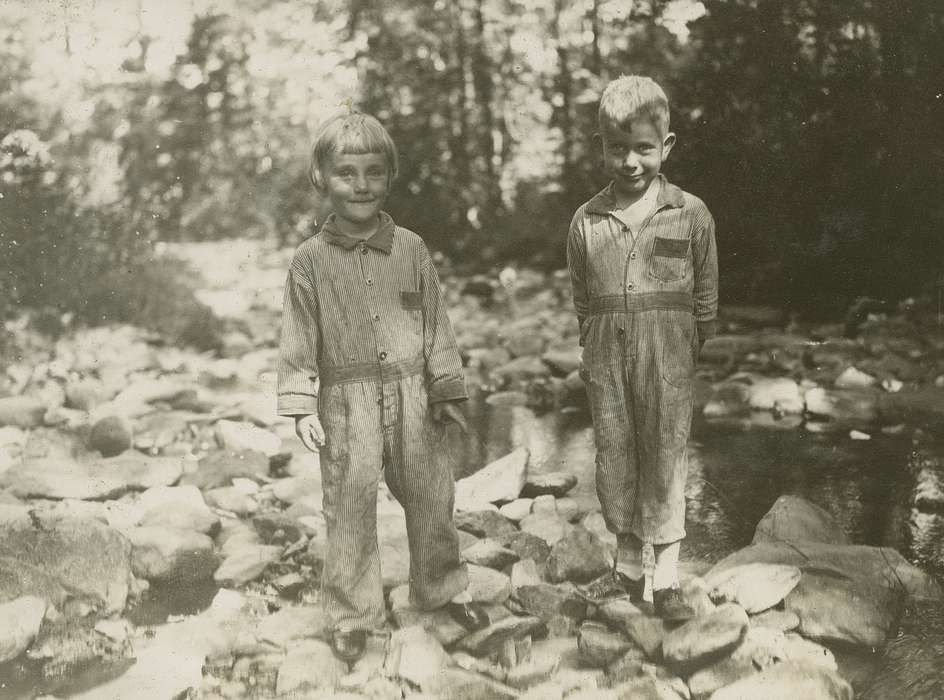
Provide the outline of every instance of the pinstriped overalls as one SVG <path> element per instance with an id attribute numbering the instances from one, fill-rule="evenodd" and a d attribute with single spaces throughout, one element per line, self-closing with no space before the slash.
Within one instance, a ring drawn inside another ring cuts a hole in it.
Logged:
<path id="1" fill-rule="evenodd" d="M 656 208 L 634 237 L 613 213 L 617 209 L 610 185 L 577 210 L 568 233 L 567 253 L 584 352 L 584 377 L 589 393 L 596 447 L 596 485 L 605 521 L 612 533 L 632 533 L 646 543 L 665 544 L 683 539 L 685 514 L 684 489 L 687 469 L 686 450 L 693 404 L 694 362 L 699 342 L 713 335 L 717 308 L 717 259 L 713 220 L 703 201 L 668 183 L 661 174 Z"/>
<path id="2" fill-rule="evenodd" d="M 385 615 L 376 527 L 376 497 L 381 473 L 405 511 L 409 541 L 411 598 L 419 608 L 430 609 L 443 605 L 467 587 L 467 568 L 460 562 L 457 533 L 453 524 L 454 482 L 450 467 L 440 458 L 442 429 L 429 418 L 429 403 L 466 399 L 461 360 L 441 298 L 439 283 L 426 246 L 416 234 L 396 226 L 389 215 L 381 214 L 381 227 L 366 243 L 340 234 L 329 217 L 321 232 L 301 245 L 293 258 L 286 284 L 278 380 L 278 411 L 281 415 L 320 414 L 327 441 L 321 452 L 327 544 L 322 586 L 323 604 L 335 628 L 368 629 L 382 625 Z"/>

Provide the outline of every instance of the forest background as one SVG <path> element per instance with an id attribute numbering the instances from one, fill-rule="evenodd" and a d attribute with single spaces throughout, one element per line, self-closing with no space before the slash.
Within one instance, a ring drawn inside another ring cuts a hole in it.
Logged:
<path id="1" fill-rule="evenodd" d="M 678 144 L 665 170 L 670 179 L 706 200 L 717 221 L 724 303 L 767 303 L 804 314 L 836 315 L 860 295 L 886 300 L 944 294 L 944 5 L 936 0 L 331 0 L 288 2 L 277 0 L 8 0 L 0 3 L 0 318 L 32 309 L 31 322 L 56 328 L 65 323 L 133 322 L 203 348 L 214 346 L 214 319 L 190 294 L 187 270 L 162 252 L 169 242 L 256 236 L 291 246 L 316 231 L 319 207 L 306 174 L 311 134 L 319 121 L 346 102 L 380 117 L 400 146 L 403 164 L 387 208 L 400 223 L 417 231 L 461 271 L 486 271 L 509 263 L 555 269 L 564 265 L 564 238 L 574 208 L 605 184 L 595 133 L 596 106 L 605 83 L 623 73 L 651 74 L 670 95 Z"/>

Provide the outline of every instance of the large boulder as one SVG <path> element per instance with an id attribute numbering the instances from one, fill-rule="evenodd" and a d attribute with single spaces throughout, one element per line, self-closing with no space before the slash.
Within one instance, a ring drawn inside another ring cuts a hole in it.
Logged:
<path id="1" fill-rule="evenodd" d="M 697 617 L 666 633 L 662 641 L 663 654 L 667 662 L 679 668 L 691 668 L 703 665 L 705 661 L 735 648 L 741 641 L 749 626 L 749 619 L 742 607 L 732 603 L 727 603 L 720 606 L 708 615 Z"/>
<path id="2" fill-rule="evenodd" d="M 140 525 L 150 527 L 173 528 L 185 531 L 197 532 L 213 536 L 220 527 L 220 520 L 208 507 L 199 489 L 193 486 L 162 486 L 149 489 L 141 494 L 139 502 L 144 511 Z"/>
<path id="3" fill-rule="evenodd" d="M 135 575 L 153 582 L 162 582 L 186 584 L 211 578 L 219 565 L 219 561 L 213 550 L 213 541 L 207 536 L 198 532 L 166 527 L 134 527 L 126 533 L 132 544 L 132 568 Z"/>
<path id="4" fill-rule="evenodd" d="M 522 447 L 491 463 L 475 473 L 456 482 L 455 501 L 457 510 L 475 510 L 480 504 L 512 501 L 518 497 L 525 483 L 529 454 L 529 449 Z"/>
<path id="5" fill-rule="evenodd" d="M 733 602 L 738 604 L 749 613 L 758 613 L 773 607 L 779 603 L 793 590 L 800 580 L 801 573 L 799 568 L 787 565 L 754 563 L 734 567 L 718 572 L 706 581 L 710 598 L 715 602 Z"/>
<path id="6" fill-rule="evenodd" d="M 16 519 L 0 523 L 0 601 L 12 600 L 24 595 L 40 596 L 68 615 L 72 610 L 83 613 L 90 604 L 104 614 L 120 613 L 124 608 L 133 577 L 131 569 L 131 544 L 119 533 L 97 520 L 78 518 L 37 519 L 26 521 Z"/>
<path id="7" fill-rule="evenodd" d="M 752 674 L 718 690 L 711 695 L 711 700 L 755 700 L 759 698 L 766 700 L 796 700 L 800 698 L 814 700 L 852 700 L 853 694 L 851 686 L 835 672 L 815 665 L 793 662 L 787 662 L 774 665 L 756 674 Z"/>
<path id="8" fill-rule="evenodd" d="M 849 538 L 832 516 L 824 509 L 798 496 L 790 495 L 782 495 L 777 500 L 756 526 L 753 542 L 820 542 L 834 544 L 849 544 Z"/>
<path id="9" fill-rule="evenodd" d="M 521 492 L 522 497 L 532 498 L 544 495 L 549 495 L 558 498 L 565 496 L 577 483 L 577 476 L 568 472 L 550 472 L 546 473 L 529 475 Z"/>

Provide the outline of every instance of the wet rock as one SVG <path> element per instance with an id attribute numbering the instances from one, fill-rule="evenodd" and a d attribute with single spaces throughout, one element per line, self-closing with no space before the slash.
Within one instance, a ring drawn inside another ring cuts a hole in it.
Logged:
<path id="1" fill-rule="evenodd" d="M 0 542 L 5 543 L 0 553 L 0 600 L 9 600 L 25 595 L 35 595 L 45 599 L 68 616 L 80 608 L 84 611 L 88 605 L 99 608 L 103 614 L 117 613 L 124 609 L 132 579 L 130 543 L 116 531 L 94 519 L 67 518 L 43 519 L 39 517 L 26 523 L 20 520 L 0 522 Z"/>
<path id="2" fill-rule="evenodd" d="M 752 542 L 820 542 L 834 544 L 849 544 L 849 538 L 829 512 L 798 496 L 784 495 L 778 498 L 771 508 L 757 524 Z"/>
<path id="3" fill-rule="evenodd" d="M 106 416 L 97 421 L 92 427 L 88 439 L 89 448 L 99 452 L 104 457 L 113 457 L 131 448 L 132 444 L 132 434 L 130 422 L 118 416 Z"/>
<path id="4" fill-rule="evenodd" d="M 250 423 L 225 420 L 221 420 L 216 423 L 215 432 L 218 443 L 225 449 L 234 452 L 243 452 L 249 450 L 260 451 L 268 457 L 278 454 L 281 448 L 281 438 L 267 430 L 257 427 Z"/>
<path id="5" fill-rule="evenodd" d="M 859 389 L 868 388 L 874 386 L 878 380 L 874 377 L 861 371 L 854 367 L 850 366 L 841 373 L 836 379 L 834 383 L 835 387 L 841 389 Z"/>
<path id="6" fill-rule="evenodd" d="M 596 536 L 579 524 L 573 527 L 567 534 L 554 544 L 545 564 L 545 570 L 548 581 L 559 582 L 566 580 L 582 583 L 587 582 L 606 572 L 610 567 L 610 560 L 607 552 Z"/>
<path id="7" fill-rule="evenodd" d="M 207 536 L 198 532 L 156 526 L 131 528 L 126 534 L 132 544 L 132 570 L 135 575 L 153 582 L 168 582 L 178 584 L 186 584 L 211 578 L 220 563 L 213 550 L 213 541 Z"/>
<path id="8" fill-rule="evenodd" d="M 454 514 L 454 522 L 457 529 L 467 532 L 479 538 L 486 537 L 494 539 L 507 547 L 508 543 L 502 538 L 518 534 L 518 529 L 514 524 L 496 511 L 489 510 L 463 511 L 459 510 Z"/>
<path id="9" fill-rule="evenodd" d="M 529 475 L 521 491 L 521 497 L 535 498 L 544 495 L 548 495 L 559 498 L 564 496 L 577 485 L 577 476 L 567 472 L 550 472 L 545 474 Z"/>
<path id="10" fill-rule="evenodd" d="M 256 500 L 236 487 L 231 486 L 207 490 L 204 495 L 208 505 L 242 516 L 250 515 L 258 511 L 258 504 Z"/>
<path id="11" fill-rule="evenodd" d="M 38 634 L 46 613 L 47 603 L 41 598 L 28 595 L 19 597 L 9 602 L 0 603 L 0 663 L 4 663 L 20 656 L 29 646 Z"/>
<path id="12" fill-rule="evenodd" d="M 47 406 L 43 401 L 35 397 L 25 396 L 9 396 L 0 398 L 0 427 L 11 426 L 23 429 L 30 429 L 42 425 Z"/>
<path id="13" fill-rule="evenodd" d="M 116 498 L 130 490 L 142 490 L 156 486 L 174 484 L 184 471 L 181 459 L 165 457 L 149 457 L 138 453 L 128 452 L 119 456 L 81 462 L 64 458 L 48 458 L 24 461 L 11 467 L 0 479 L 14 495 L 22 498 L 85 499 L 97 499 Z"/>
<path id="14" fill-rule="evenodd" d="M 524 586 L 539 585 L 542 581 L 537 563 L 532 558 L 516 561 L 512 567 L 510 575 L 513 590 L 516 590 Z"/>
<path id="15" fill-rule="evenodd" d="M 754 410 L 776 411 L 786 414 L 799 414 L 803 413 L 805 405 L 796 381 L 786 377 L 758 377 L 752 375 L 747 397 L 747 402 L 750 408 Z"/>
<path id="16" fill-rule="evenodd" d="M 750 411 L 749 399 L 750 393 L 750 386 L 746 383 L 739 381 L 725 381 L 713 387 L 712 394 L 702 410 L 703 415 L 709 420 L 716 420 L 744 415 Z"/>
<path id="17" fill-rule="evenodd" d="M 795 612 L 782 610 L 771 609 L 750 617 L 752 627 L 761 627 L 768 628 L 779 631 L 786 632 L 796 629 L 799 625 L 799 618 Z"/>
<path id="18" fill-rule="evenodd" d="M 306 640 L 291 648 L 279 668 L 276 689 L 277 694 L 281 695 L 309 690 L 332 689 L 348 671 L 347 664 L 335 658 L 328 643 L 315 640 Z"/>
<path id="19" fill-rule="evenodd" d="M 264 453 L 253 449 L 248 449 L 241 451 L 222 450 L 209 453 L 199 461 L 197 468 L 194 472 L 186 474 L 181 480 L 181 484 L 192 485 L 204 490 L 218 487 L 229 486 L 234 478 L 249 478 L 257 480 L 268 476 L 269 466 L 269 459 Z"/>
<path id="20" fill-rule="evenodd" d="M 456 481 L 456 510 L 464 510 L 463 505 L 512 501 L 518 497 L 524 485 L 530 453 L 527 448 L 521 447 L 495 461 L 468 477 Z"/>
<path id="21" fill-rule="evenodd" d="M 804 396 L 807 412 L 815 416 L 827 418 L 836 423 L 843 425 L 851 425 L 869 426 L 879 420 L 879 392 L 868 390 L 829 390 L 818 387 L 808 390 Z"/>
<path id="22" fill-rule="evenodd" d="M 466 561 L 474 564 L 500 570 L 516 562 L 519 558 L 517 553 L 488 538 L 484 538 L 469 547 L 464 548 L 461 553 L 462 558 Z"/>
<path id="23" fill-rule="evenodd" d="M 587 622 L 581 625 L 578 635 L 577 643 L 581 658 L 586 665 L 595 668 L 604 668 L 614 661 L 622 657 L 635 644 L 620 633 L 611 631 L 608 627 L 599 623 Z"/>
<path id="24" fill-rule="evenodd" d="M 774 665 L 758 673 L 750 675 L 718 690 L 711 696 L 712 700 L 752 700 L 760 697 L 766 700 L 795 700 L 799 698 L 830 700 L 852 700 L 853 694 L 852 687 L 836 673 L 819 667 L 791 662 Z"/>
<path id="25" fill-rule="evenodd" d="M 715 602 L 730 602 L 737 603 L 748 613 L 757 613 L 773 607 L 782 601 L 799 582 L 801 573 L 797 567 L 787 565 L 754 563 L 734 567 L 718 572 L 706 580 L 710 598 Z"/>
<path id="26" fill-rule="evenodd" d="M 283 548 L 274 546 L 243 544 L 233 548 L 216 571 L 213 577 L 216 582 L 222 585 L 239 587 L 259 577 L 269 565 L 278 561 Z"/>
<path id="27" fill-rule="evenodd" d="M 478 657 L 486 655 L 498 650 L 506 639 L 519 639 L 540 629 L 543 623 L 539 617 L 531 616 L 510 616 L 510 617 L 494 622 L 484 629 L 470 634 L 463 638 L 458 645 L 459 649 Z"/>
<path id="28" fill-rule="evenodd" d="M 524 518 L 519 524 L 522 531 L 538 536 L 553 547 L 559 541 L 574 527 L 558 514 L 555 509 L 554 514 L 540 513 L 534 513 Z"/>
<path id="29" fill-rule="evenodd" d="M 921 428 L 937 436 L 944 435 L 944 394 L 939 386 L 907 391 L 903 391 L 891 394 L 883 393 L 879 404 L 879 412 L 883 421 L 890 424 L 904 423 Z"/>
<path id="30" fill-rule="evenodd" d="M 467 567 L 469 580 L 468 591 L 474 601 L 485 603 L 502 603 L 510 597 L 512 591 L 510 578 L 505 574 L 490 568 L 469 564 Z"/>
<path id="31" fill-rule="evenodd" d="M 517 553 L 520 559 L 532 559 L 539 565 L 543 565 L 550 553 L 550 546 L 542 537 L 529 533 L 516 530 L 499 536 L 495 539 L 504 546 Z"/>
<path id="32" fill-rule="evenodd" d="M 499 513 L 508 519 L 514 522 L 518 522 L 530 514 L 533 501 L 531 498 L 518 498 L 499 507 Z"/>
<path id="33" fill-rule="evenodd" d="M 707 616 L 696 618 L 666 633 L 662 643 L 663 654 L 667 662 L 682 668 L 698 667 L 714 657 L 732 649 L 739 644 L 750 623 L 742 607 L 728 603 L 720 606 Z"/>
<path id="34" fill-rule="evenodd" d="M 392 634 L 386 659 L 384 663 L 384 670 L 387 675 L 405 680 L 424 691 L 429 692 L 438 689 L 440 676 L 450 660 L 439 641 L 420 625 L 397 630 Z"/>

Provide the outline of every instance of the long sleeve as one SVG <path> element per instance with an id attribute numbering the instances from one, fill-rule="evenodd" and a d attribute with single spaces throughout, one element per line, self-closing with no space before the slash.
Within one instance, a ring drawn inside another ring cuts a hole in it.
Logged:
<path id="1" fill-rule="evenodd" d="M 586 275 L 586 243 L 580 223 L 583 217 L 583 207 L 580 207 L 573 218 L 569 230 L 567 240 L 567 263 L 571 278 L 573 298 L 580 330 L 579 343 L 583 347 L 585 340 L 585 324 L 589 311 L 588 293 Z"/>
<path id="2" fill-rule="evenodd" d="M 695 222 L 692 237 L 693 271 L 694 275 L 694 313 L 700 341 L 706 341 L 717 333 L 718 288 L 718 265 L 715 235 L 715 222 L 707 208 L 703 208 Z"/>
<path id="3" fill-rule="evenodd" d="M 290 416 L 317 413 L 319 374 L 318 367 L 319 332 L 317 299 L 310 281 L 293 264 L 287 276 L 284 296 L 277 382 L 277 411 L 279 415 Z"/>
<path id="4" fill-rule="evenodd" d="M 440 287 L 438 276 L 428 253 L 424 247 L 420 262 L 423 303 L 425 372 L 429 401 L 433 403 L 446 401 L 465 400 L 468 396 L 463 376 L 461 359 L 451 324 L 448 318 Z"/>

